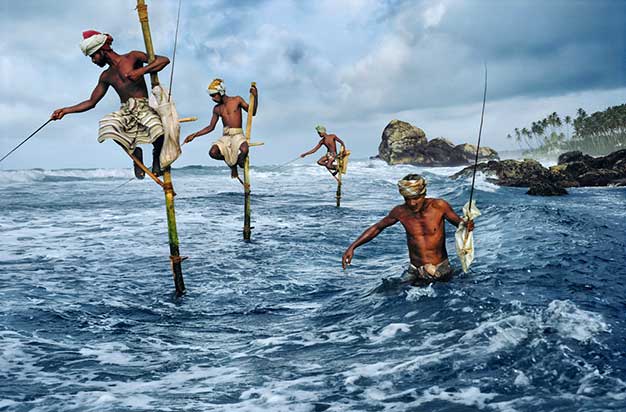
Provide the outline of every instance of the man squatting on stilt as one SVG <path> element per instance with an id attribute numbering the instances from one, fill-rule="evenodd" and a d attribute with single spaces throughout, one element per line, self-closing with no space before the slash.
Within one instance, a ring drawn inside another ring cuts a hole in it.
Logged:
<path id="1" fill-rule="evenodd" d="M 342 258 L 342 265 L 344 269 L 351 264 L 355 249 L 373 239 L 386 228 L 399 222 L 403 225 L 406 232 L 410 262 L 410 266 L 403 276 L 402 281 L 410 285 L 422 286 L 437 281 L 449 281 L 453 274 L 453 270 L 449 263 L 445 242 L 444 219 L 456 227 L 460 224 L 466 224 L 471 232 L 474 228 L 474 222 L 470 220 L 466 223 L 459 217 L 444 199 L 426 198 L 426 181 L 422 176 L 415 174 L 409 174 L 397 183 L 400 193 L 404 197 L 405 203 L 394 207 L 387 216 L 369 228 L 354 242 L 347 248 Z"/>
<path id="2" fill-rule="evenodd" d="M 169 64 L 169 58 L 162 56 L 156 56 L 153 62 L 144 66 L 148 61 L 148 55 L 140 51 L 134 51 L 121 55 L 116 53 L 111 47 L 113 38 L 108 34 L 90 30 L 84 32 L 80 47 L 84 54 L 90 57 L 93 63 L 101 67 L 109 66 L 100 76 L 98 82 L 89 99 L 75 105 L 55 110 L 51 116 L 52 120 L 61 120 L 66 114 L 82 112 L 93 109 L 104 96 L 111 85 L 118 94 L 122 103 L 120 110 L 109 114 L 100 121 L 98 141 L 102 142 L 107 139 L 112 139 L 126 150 L 143 162 L 142 151 L 138 144 L 153 144 L 153 157 L 152 172 L 157 175 L 161 174 L 159 158 L 164 139 L 164 132 L 160 116 L 148 105 L 148 91 L 143 75 L 150 73 L 157 73 Z M 139 179 L 144 178 L 145 173 L 135 164 L 135 176 Z"/>
<path id="3" fill-rule="evenodd" d="M 226 95 L 226 90 L 222 79 L 214 79 L 210 84 L 208 88 L 208 92 L 212 99 L 216 104 L 213 109 L 213 116 L 208 126 L 186 137 L 183 144 L 189 143 L 199 136 L 207 134 L 213 131 L 220 117 L 221 117 L 223 126 L 223 136 L 214 142 L 209 152 L 210 157 L 217 160 L 223 160 L 231 169 L 231 178 L 238 178 L 238 173 L 237 166 L 243 168 L 249 149 L 242 127 L 242 109 L 248 113 L 249 106 L 247 102 L 240 96 L 233 97 Z M 255 116 L 259 105 L 258 100 L 258 92 L 256 86 L 252 86 L 249 92 L 255 96 L 255 102 L 253 116 Z"/>
<path id="4" fill-rule="evenodd" d="M 339 137 L 334 134 L 328 134 L 326 128 L 321 125 L 317 125 L 315 129 L 320 137 L 321 138 L 317 145 L 312 149 L 300 155 L 301 158 L 314 153 L 323 146 L 327 148 L 327 153 L 317 161 L 318 165 L 326 167 L 334 177 L 339 172 L 334 162 L 337 157 L 337 142 L 341 143 L 344 152 L 346 149 L 344 142 Z"/>

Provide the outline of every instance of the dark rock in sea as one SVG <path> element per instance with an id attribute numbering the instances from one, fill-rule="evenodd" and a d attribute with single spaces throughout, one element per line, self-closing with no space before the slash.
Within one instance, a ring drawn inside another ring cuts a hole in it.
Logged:
<path id="1" fill-rule="evenodd" d="M 428 141 L 423 130 L 408 123 L 393 119 L 384 129 L 379 147 L 379 158 L 392 165 L 397 164 L 406 164 L 430 166 L 456 166 L 470 164 L 474 162 L 476 150 L 475 146 L 468 144 L 455 145 L 447 139 L 439 138 Z M 485 160 L 498 159 L 498 153 L 487 147 L 482 147 L 479 152 L 479 159 Z"/>
<path id="2" fill-rule="evenodd" d="M 568 152 L 559 156 L 559 164 L 548 169 L 535 160 L 527 159 L 520 161 L 515 160 L 491 161 L 477 165 L 477 171 L 483 172 L 490 182 L 503 186 L 529 187 L 528 194 L 537 195 L 554 195 L 567 194 L 566 187 L 617 186 L 626 186 L 626 149 L 610 153 L 606 156 L 597 158 L 577 152 Z M 451 177 L 455 178 L 472 176 L 473 166 L 465 168 Z"/>
<path id="3" fill-rule="evenodd" d="M 593 157 L 588 155 L 586 155 L 579 151 L 569 151 L 571 152 L 566 152 L 559 155 L 558 160 L 558 164 L 573 163 L 571 162 L 583 161 L 593 159 Z"/>
<path id="4" fill-rule="evenodd" d="M 538 161 L 530 159 L 525 159 L 522 161 L 508 159 L 501 161 L 490 161 L 486 163 L 479 163 L 476 170 L 482 172 L 487 176 L 488 180 L 501 186 L 528 187 L 533 183 L 549 180 L 550 176 L 549 170 L 542 166 Z M 471 177 L 473 172 L 473 166 L 469 166 L 452 176 L 454 180 L 460 177 Z"/>
<path id="5" fill-rule="evenodd" d="M 539 196 L 554 196 L 567 195 L 568 193 L 566 189 L 559 183 L 541 182 L 535 182 L 530 185 L 529 189 L 526 193 L 530 195 Z"/>

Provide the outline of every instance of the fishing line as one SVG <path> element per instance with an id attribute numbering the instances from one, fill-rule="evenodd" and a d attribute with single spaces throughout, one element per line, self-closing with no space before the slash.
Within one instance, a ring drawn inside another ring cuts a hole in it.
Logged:
<path id="1" fill-rule="evenodd" d="M 472 180 L 470 195 L 469 206 L 471 210 L 471 207 L 474 189 L 475 179 L 477 167 L 481 137 L 483 125 L 484 116 L 486 100 L 487 88 L 487 64 L 484 65 L 485 70 L 484 81 L 484 93 L 483 98 L 481 118 L 478 138 L 474 166 Z"/>
<path id="2" fill-rule="evenodd" d="M 172 89 L 174 70 L 175 61 L 176 57 L 177 43 L 179 29 L 180 15 L 182 3 L 182 0 L 179 0 L 179 4 L 178 8 L 176 28 L 175 35 L 175 39 L 172 60 L 172 64 L 170 76 L 168 96 L 168 102 L 170 101 L 172 93 Z"/>
<path id="3" fill-rule="evenodd" d="M 0 161 L 1 162 L 11 154 L 15 151 L 27 141 L 31 138 L 53 120 L 52 118 L 51 118 L 42 125 L 29 136 L 25 139 L 13 149 L 3 157 Z"/>

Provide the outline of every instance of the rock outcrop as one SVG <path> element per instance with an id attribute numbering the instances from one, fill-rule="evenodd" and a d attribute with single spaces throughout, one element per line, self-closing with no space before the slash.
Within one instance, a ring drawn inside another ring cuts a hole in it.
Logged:
<path id="1" fill-rule="evenodd" d="M 379 153 L 378 157 L 390 164 L 406 164 L 430 166 L 456 166 L 474 163 L 476 149 L 475 145 L 468 144 L 455 145 L 447 139 L 439 138 L 428 141 L 423 130 L 406 122 L 393 119 L 385 128 L 382 135 L 382 140 L 379 146 Z M 498 154 L 494 150 L 484 146 L 479 152 L 479 159 L 485 160 L 498 159 Z"/>
<path id="2" fill-rule="evenodd" d="M 529 187 L 528 195 L 556 195 L 567 194 L 566 188 L 573 187 L 608 186 L 626 186 L 626 149 L 610 153 L 606 156 L 597 158 L 577 152 L 568 152 L 561 155 L 556 166 L 545 168 L 538 161 L 527 159 L 520 161 L 514 160 L 492 161 L 477 164 L 477 171 L 483 172 L 489 181 L 502 186 Z M 454 175 L 451 178 L 467 177 L 472 175 L 473 167 L 469 166 Z"/>

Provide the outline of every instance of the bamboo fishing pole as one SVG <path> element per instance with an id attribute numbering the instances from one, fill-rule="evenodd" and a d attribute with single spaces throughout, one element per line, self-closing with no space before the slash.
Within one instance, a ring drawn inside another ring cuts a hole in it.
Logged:
<path id="1" fill-rule="evenodd" d="M 177 296 L 182 296 L 185 292 L 185 286 L 183 278 L 181 262 L 186 258 L 180 256 L 178 234 L 177 232 L 174 199 L 175 195 L 172 180 L 170 166 L 163 168 L 163 188 L 165 196 L 166 209 L 171 266 L 173 274 L 174 282 Z M 149 63 L 155 59 L 155 55 L 152 40 L 149 23 L 147 6 L 144 0 L 137 0 L 137 11 L 140 22 Z M 160 84 L 157 72 L 150 73 L 151 83 L 153 88 Z"/>
<path id="2" fill-rule="evenodd" d="M 243 236 L 244 240 L 250 240 L 251 236 L 251 201 L 250 178 L 250 151 L 248 151 L 248 155 L 245 160 L 244 165 L 244 219 Z M 250 147 L 252 120 L 254 116 L 254 111 L 256 103 L 255 97 L 253 93 L 251 93 L 249 102 L 247 122 L 246 125 L 246 141 Z M 252 82 L 250 87 L 255 87 L 257 83 Z"/>

